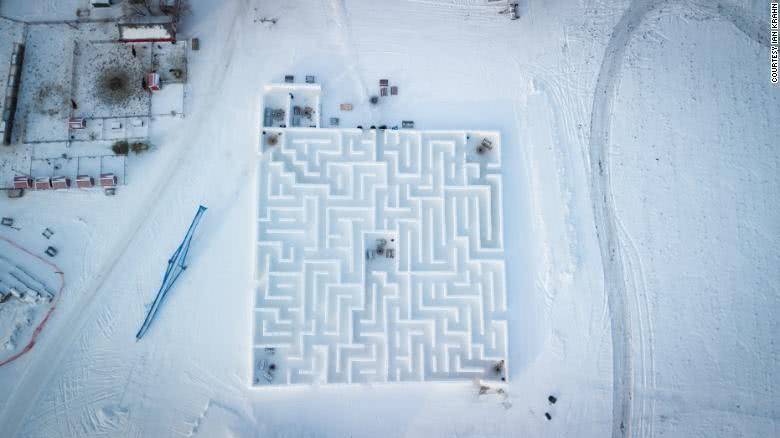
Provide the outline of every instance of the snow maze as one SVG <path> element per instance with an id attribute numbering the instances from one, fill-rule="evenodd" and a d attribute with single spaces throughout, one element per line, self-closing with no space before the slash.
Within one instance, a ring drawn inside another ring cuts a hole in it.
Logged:
<path id="1" fill-rule="evenodd" d="M 264 132 L 258 160 L 256 279 L 253 337 L 253 385 L 463 380 L 476 378 L 499 379 L 506 376 L 507 344 L 507 305 L 503 241 L 501 153 L 498 132 L 274 128 Z M 493 147 L 476 152 L 486 138 Z"/>

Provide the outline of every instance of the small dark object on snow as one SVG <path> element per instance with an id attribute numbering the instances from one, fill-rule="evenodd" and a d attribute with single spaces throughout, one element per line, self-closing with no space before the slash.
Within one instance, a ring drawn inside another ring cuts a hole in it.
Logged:
<path id="1" fill-rule="evenodd" d="M 71 101 L 71 105 L 72 109 L 76 110 L 77 108 L 78 110 L 78 106 L 74 99 L 69 100 Z"/>
<path id="2" fill-rule="evenodd" d="M 283 120 L 285 117 L 285 110 L 283 109 L 273 109 L 271 114 L 272 116 L 272 120 Z"/>
<path id="3" fill-rule="evenodd" d="M 359 125 L 355 128 L 360 129 L 362 130 L 363 129 L 362 125 Z"/>
<path id="4" fill-rule="evenodd" d="M 53 231 L 48 228 L 46 228 L 42 233 L 42 234 L 46 239 L 50 239 L 50 238 L 54 233 Z"/>
<path id="5" fill-rule="evenodd" d="M 487 138 L 483 138 L 483 139 L 477 149 L 477 153 L 482 154 L 493 149 L 493 145 L 491 140 Z"/>
<path id="6" fill-rule="evenodd" d="M 505 368 L 505 362 L 504 360 L 500 360 L 500 361 L 494 364 L 493 369 L 496 374 L 500 376 L 500 380 L 502 381 L 506 381 L 506 378 L 504 374 Z"/>
<path id="7" fill-rule="evenodd" d="M 370 128 L 372 130 L 376 130 L 376 126 L 375 125 L 371 125 Z"/>
<path id="8" fill-rule="evenodd" d="M 369 100 L 369 101 L 372 105 L 376 105 L 379 101 L 379 97 L 377 96 L 371 96 Z"/>
<path id="9" fill-rule="evenodd" d="M 387 240 L 382 238 L 378 239 L 376 239 L 376 254 L 380 255 L 384 255 L 385 248 L 387 245 Z"/>
<path id="10" fill-rule="evenodd" d="M 131 47 L 132 56 L 135 58 L 137 55 L 136 49 L 135 49 L 134 45 L 132 46 Z"/>
<path id="11" fill-rule="evenodd" d="M 414 121 L 402 121 L 402 128 L 407 129 L 412 129 L 416 126 L 415 125 Z"/>
<path id="12" fill-rule="evenodd" d="M 57 249 L 51 246 L 50 246 L 46 249 L 45 254 L 51 257 L 53 257 L 57 255 L 58 251 Z"/>
<path id="13" fill-rule="evenodd" d="M 546 411 L 545 416 L 547 420 L 551 420 L 552 417 L 551 416 L 549 412 L 547 412 Z"/>
<path id="14" fill-rule="evenodd" d="M 191 43 L 191 49 L 194 51 L 198 51 L 199 49 L 199 38 L 192 38 Z"/>
<path id="15" fill-rule="evenodd" d="M 339 118 L 335 117 L 331 117 L 330 120 L 330 125 L 333 126 L 339 126 Z"/>
<path id="16" fill-rule="evenodd" d="M 149 149 L 149 144 L 144 142 L 133 142 L 130 146 L 130 148 L 134 153 L 139 154 Z"/>
<path id="17" fill-rule="evenodd" d="M 393 96 L 398 95 L 398 86 L 391 86 L 390 89 L 390 94 Z"/>
<path id="18" fill-rule="evenodd" d="M 381 125 L 377 128 L 381 130 L 386 130 L 387 128 L 387 126 L 385 125 Z"/>
<path id="19" fill-rule="evenodd" d="M 128 141 L 124 140 L 119 140 L 114 143 L 111 148 L 113 153 L 117 155 L 127 155 L 129 151 L 130 147 L 130 145 Z"/>
<path id="20" fill-rule="evenodd" d="M 14 222 L 13 218 L 7 217 L 3 217 L 0 223 L 1 224 L 4 226 L 12 227 Z"/>
<path id="21" fill-rule="evenodd" d="M 272 364 L 269 365 L 269 370 L 274 371 L 276 369 L 276 365 L 272 363 Z"/>
<path id="22" fill-rule="evenodd" d="M 379 82 L 380 87 L 387 87 L 389 84 L 389 80 L 387 79 L 380 79 Z"/>
<path id="23" fill-rule="evenodd" d="M 307 75 L 305 78 L 305 82 L 308 83 L 312 84 L 315 83 L 315 76 L 311 75 Z"/>
<path id="24" fill-rule="evenodd" d="M 104 194 L 107 196 L 114 196 L 116 193 L 116 188 L 114 187 L 106 187 L 104 190 Z"/>
<path id="25" fill-rule="evenodd" d="M 285 83 L 293 83 L 294 81 L 294 76 L 292 75 L 285 75 L 284 79 Z"/>
<path id="26" fill-rule="evenodd" d="M 555 396 L 551 395 L 548 397 L 548 401 L 552 404 L 555 404 L 557 402 L 557 398 Z"/>
<path id="27" fill-rule="evenodd" d="M 519 2 L 514 2 L 509 5 L 511 14 L 511 20 L 516 20 L 520 18 Z"/>
<path id="28" fill-rule="evenodd" d="M 24 194 L 24 189 L 8 189 L 7 192 L 7 197 L 10 198 L 21 198 Z"/>

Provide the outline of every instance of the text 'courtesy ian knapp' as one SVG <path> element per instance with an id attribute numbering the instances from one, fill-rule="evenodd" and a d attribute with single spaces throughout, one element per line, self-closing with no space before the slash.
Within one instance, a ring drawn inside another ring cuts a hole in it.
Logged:
<path id="1" fill-rule="evenodd" d="M 778 18 L 780 6 L 780 0 L 772 0 L 770 4 L 770 81 L 774 86 L 778 86 L 778 64 L 780 47 L 779 40 L 779 27 Z"/>

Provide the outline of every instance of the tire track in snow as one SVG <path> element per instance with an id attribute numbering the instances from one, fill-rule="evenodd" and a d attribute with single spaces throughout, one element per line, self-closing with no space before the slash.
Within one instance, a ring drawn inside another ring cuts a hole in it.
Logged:
<path id="1" fill-rule="evenodd" d="M 604 284 L 611 324 L 613 356 L 613 408 L 612 437 L 640 436 L 641 424 L 634 426 L 631 421 L 636 417 L 632 416 L 634 389 L 634 366 L 631 353 L 632 343 L 632 330 L 627 295 L 627 287 L 613 199 L 609 169 L 609 146 L 610 123 L 613 112 L 613 101 L 624 56 L 632 35 L 647 13 L 663 1 L 641 0 L 632 2 L 613 30 L 605 52 L 597 79 L 591 118 L 589 149 L 590 161 L 591 195 L 593 204 L 595 226 L 601 254 L 604 273 Z"/>
<path id="2" fill-rule="evenodd" d="M 150 191 L 137 209 L 135 219 L 128 227 L 128 232 L 114 247 L 110 252 L 113 256 L 95 276 L 91 284 L 79 297 L 80 301 L 66 317 L 68 322 L 61 325 L 69 330 L 58 338 L 49 337 L 46 343 L 41 342 L 37 349 L 40 359 L 31 363 L 21 376 L 6 405 L 0 413 L 0 422 L 3 426 L 3 436 L 16 437 L 45 386 L 49 384 L 58 369 L 51 363 L 61 363 L 70 346 L 79 341 L 84 326 L 93 319 L 94 313 L 100 309 L 95 307 L 107 280 L 118 265 L 136 237 L 147 223 L 155 216 L 154 212 L 168 209 L 167 205 L 162 204 L 158 201 L 164 198 L 164 194 L 171 192 L 176 185 L 164 180 L 187 178 L 181 171 L 188 158 L 188 154 L 180 154 L 172 159 L 166 172 L 159 172 L 159 182 L 150 186 L 163 188 Z M 232 26 L 223 44 L 225 61 L 225 65 L 215 65 L 210 76 L 224 77 L 232 59 L 235 49 L 235 38 L 231 38 L 236 26 Z M 233 9 L 234 24 L 242 14 L 240 3 L 236 2 Z M 187 136 L 191 138 L 198 135 L 198 131 L 189 131 Z M 183 140 L 180 144 L 198 144 L 198 142 Z M 68 398 L 68 390 L 61 388 L 63 397 Z M 208 117 L 208 113 L 200 113 L 201 118 Z M 209 145 L 205 142 L 200 142 L 203 148 Z"/>
<path id="3" fill-rule="evenodd" d="M 346 5 L 345 0 L 331 0 L 329 4 L 333 21 L 338 30 L 337 34 L 343 51 L 342 55 L 345 59 L 345 64 L 347 71 L 351 73 L 356 84 L 359 84 L 359 97 L 361 101 L 368 101 L 368 87 L 359 70 L 359 56 L 358 51 L 355 46 Z"/>
<path id="4" fill-rule="evenodd" d="M 589 146 L 591 189 L 595 226 L 601 252 L 605 286 L 611 323 L 613 351 L 613 437 L 652 435 L 653 397 L 636 397 L 637 383 L 652 390 L 655 383 L 651 318 L 644 288 L 644 276 L 638 251 L 631 238 L 616 216 L 611 183 L 609 156 L 610 124 L 613 114 L 614 101 L 626 50 L 634 33 L 648 14 L 667 4 L 671 0 L 633 0 L 613 30 L 605 52 L 597 79 L 591 116 L 591 128 Z M 730 22 L 752 40 L 764 46 L 768 45 L 768 39 L 760 24 L 741 8 L 725 1 L 703 3 L 697 0 L 683 3 L 701 8 Z M 639 358 L 632 354 L 632 347 L 638 343 Z M 650 425 L 646 427 L 644 421 L 649 419 Z"/>

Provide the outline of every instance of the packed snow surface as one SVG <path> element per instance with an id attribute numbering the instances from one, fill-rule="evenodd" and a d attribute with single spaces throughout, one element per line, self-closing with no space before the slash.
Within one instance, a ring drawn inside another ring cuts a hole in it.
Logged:
<path id="1" fill-rule="evenodd" d="M 778 436 L 779 351 L 777 347 L 780 271 L 780 157 L 776 127 L 780 90 L 769 83 L 769 8 L 760 0 L 520 0 L 520 20 L 510 20 L 505 3 L 482 0 L 293 0 L 284 2 L 191 0 L 177 33 L 188 54 L 182 98 L 152 102 L 147 134 L 154 149 L 127 159 L 127 182 L 112 198 L 95 191 L 28 192 L 21 200 L 0 197 L 0 216 L 15 218 L 15 228 L 0 227 L 0 233 L 41 256 L 47 245 L 40 231 L 54 229 L 59 252 L 54 260 L 68 280 L 57 308 L 32 351 L 0 369 L 0 435 L 12 437 L 91 436 L 324 436 L 485 437 L 504 436 Z M 463 380 L 352 384 L 253 385 L 257 284 L 258 183 L 264 176 L 258 162 L 265 85 L 281 82 L 288 73 L 299 81 L 312 74 L 323 90 L 318 106 L 322 123 L 338 117 L 342 129 L 414 122 L 416 131 L 499 132 L 506 301 L 507 383 L 483 381 L 487 389 Z M 67 81 L 92 55 L 76 53 L 66 36 L 92 29 L 89 44 L 106 51 L 105 35 L 116 34 L 116 22 L 62 23 L 88 4 L 83 0 L 4 0 L 0 10 L 0 80 L 4 80 L 10 42 L 26 41 L 35 53 L 30 64 Z M 189 267 L 168 295 L 165 309 L 142 342 L 133 337 L 157 288 L 169 258 L 199 203 L 209 207 L 189 252 Z M 70 92 L 53 80 L 48 92 L 20 103 L 30 115 L 30 138 L 62 139 L 64 116 L 53 102 Z M 6 147 L 0 169 L 12 175 L 11 162 L 84 154 L 92 145 L 80 143 Z M 399 87 L 399 93 L 370 104 L 382 78 Z M 89 15 L 93 18 L 118 16 L 118 6 Z M 183 44 L 191 36 L 200 38 L 200 51 Z M 157 116 L 172 111 L 185 117 Z"/>

